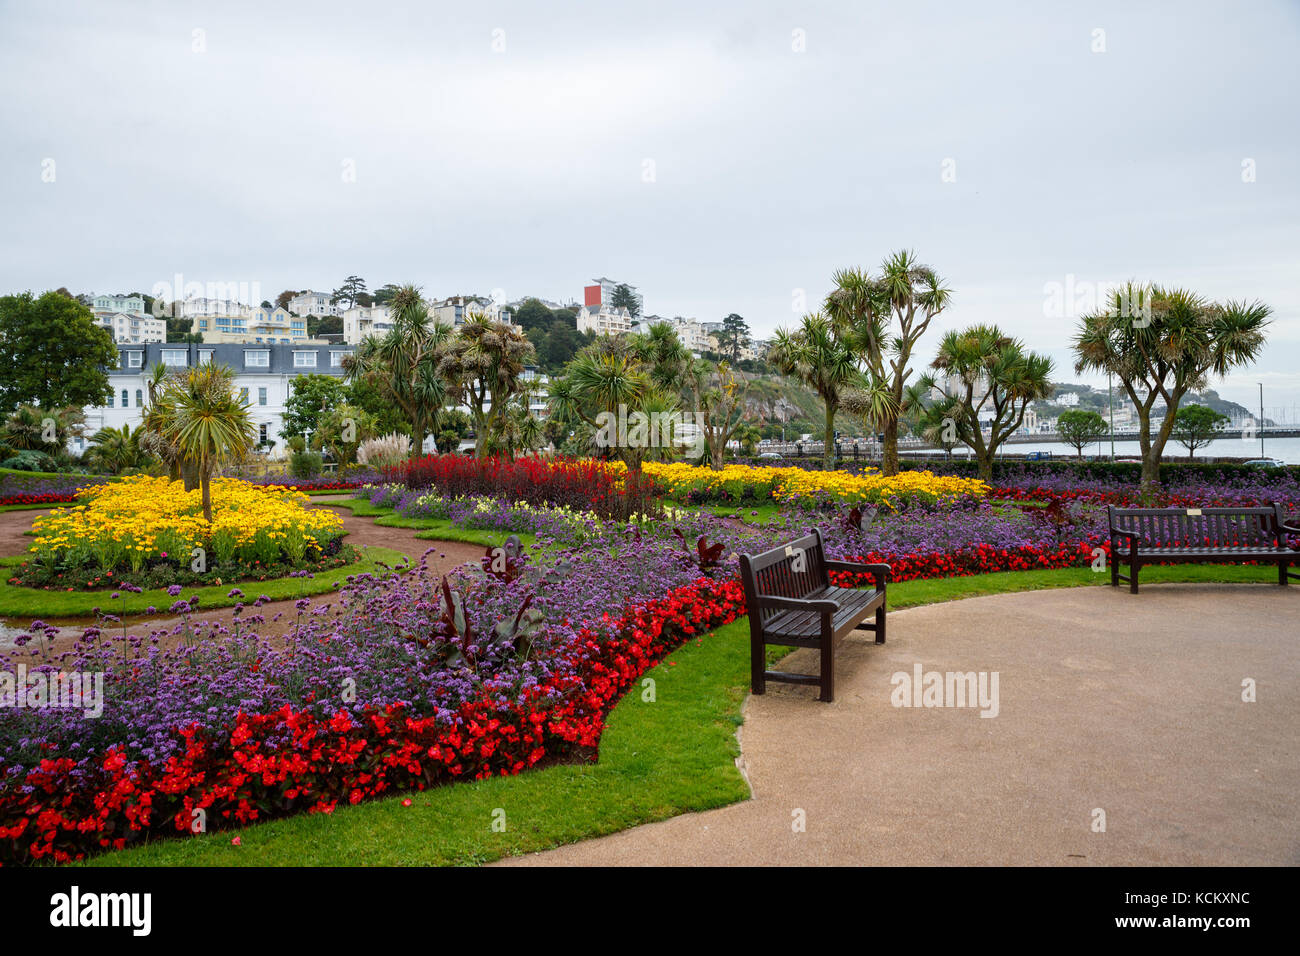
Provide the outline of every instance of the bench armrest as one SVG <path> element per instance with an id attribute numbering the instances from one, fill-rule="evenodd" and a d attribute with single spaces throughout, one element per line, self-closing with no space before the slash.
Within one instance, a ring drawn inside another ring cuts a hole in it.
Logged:
<path id="1" fill-rule="evenodd" d="M 1112 539 L 1116 536 L 1120 536 L 1136 540 L 1139 544 L 1149 545 L 1149 542 L 1138 533 L 1115 527 L 1111 525 L 1109 529 Z"/>
<path id="2" fill-rule="evenodd" d="M 756 596 L 756 601 L 759 607 L 790 610 L 809 611 L 823 614 L 836 612 L 838 608 L 834 601 L 824 600 L 810 600 L 761 594 Z"/>
<path id="3" fill-rule="evenodd" d="M 877 589 L 884 590 L 892 569 L 886 564 L 872 564 L 848 561 L 827 559 L 823 562 L 828 571 L 833 571 L 859 574 L 868 573 L 874 577 Z"/>
<path id="4" fill-rule="evenodd" d="M 1279 525 L 1281 533 L 1300 534 L 1300 527 L 1284 524 Z"/>

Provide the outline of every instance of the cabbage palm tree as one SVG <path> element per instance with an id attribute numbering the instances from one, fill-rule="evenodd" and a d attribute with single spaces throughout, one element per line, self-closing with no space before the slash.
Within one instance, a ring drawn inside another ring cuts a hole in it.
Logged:
<path id="1" fill-rule="evenodd" d="M 1112 294 L 1104 310 L 1082 317 L 1072 346 L 1077 356 L 1075 371 L 1109 372 L 1117 378 L 1137 410 L 1142 461 L 1142 494 L 1149 497 L 1158 488 L 1160 458 L 1174 427 L 1180 401 L 1187 392 L 1204 390 L 1211 375 L 1222 377 L 1235 367 L 1253 363 L 1262 348 L 1271 308 L 1260 302 L 1231 301 L 1219 304 L 1190 291 L 1130 283 Z M 1151 412 L 1158 401 L 1166 407 L 1162 425 L 1152 433 Z"/>
<path id="2" fill-rule="evenodd" d="M 532 342 L 513 324 L 492 319 L 478 312 L 471 314 L 440 351 L 437 372 L 453 399 L 468 406 L 476 434 L 476 451 L 479 458 L 487 457 L 491 439 L 498 421 L 504 414 L 512 398 L 519 394 L 525 383 L 524 373 L 535 352 Z"/>
<path id="3" fill-rule="evenodd" d="M 437 433 L 441 416 L 448 397 L 447 385 L 439 372 L 442 350 L 453 335 L 453 328 L 445 323 L 431 321 L 427 306 L 417 286 L 406 284 L 396 291 L 391 302 L 393 328 L 382 338 L 366 338 L 352 355 L 345 356 L 343 366 L 348 381 L 364 380 L 376 387 L 380 394 L 398 408 L 409 424 L 412 439 L 410 458 L 422 456 L 425 436 Z"/>
<path id="4" fill-rule="evenodd" d="M 257 434 L 249 413 L 250 403 L 236 395 L 234 373 L 228 366 L 207 363 L 187 370 L 184 375 L 168 380 L 160 397 L 160 404 L 168 406 L 163 437 L 178 448 L 182 461 L 193 463 L 197 468 L 202 495 L 204 518 L 212 521 L 210 479 L 221 465 L 244 458 L 256 444 Z"/>
<path id="5" fill-rule="evenodd" d="M 887 397 L 879 386 L 863 377 L 849 341 L 825 313 L 819 312 L 804 317 L 799 328 L 792 332 L 778 328 L 767 359 L 783 373 L 795 377 L 821 397 L 825 407 L 824 467 L 828 470 L 834 467 L 834 420 L 844 398 L 851 392 L 859 392 L 867 396 L 859 407 L 870 413 L 871 408 L 880 407 Z"/>
<path id="6" fill-rule="evenodd" d="M 835 287 L 826 299 L 825 310 L 865 366 L 866 395 L 852 403 L 858 414 L 884 433 L 882 470 L 887 476 L 898 473 L 897 443 L 900 419 L 905 409 L 905 388 L 912 371 L 909 365 L 916 344 L 934 318 L 950 304 L 951 293 L 934 270 L 920 263 L 913 252 L 906 250 L 892 254 L 882 263 L 880 275 L 874 279 L 864 270 L 846 269 L 834 274 Z"/>
<path id="7" fill-rule="evenodd" d="M 991 325 L 975 325 L 963 330 L 950 331 L 943 339 L 931 367 L 944 375 L 942 381 L 927 377 L 921 382 L 928 389 L 935 388 L 944 396 L 926 415 L 928 428 L 941 427 L 955 431 L 956 437 L 974 451 L 981 479 L 991 483 L 994 458 L 1000 446 L 1021 426 L 1027 407 L 1034 401 L 1050 397 L 1054 388 L 1049 379 L 1052 367 L 1051 358 L 1025 350 L 1023 343 Z"/>

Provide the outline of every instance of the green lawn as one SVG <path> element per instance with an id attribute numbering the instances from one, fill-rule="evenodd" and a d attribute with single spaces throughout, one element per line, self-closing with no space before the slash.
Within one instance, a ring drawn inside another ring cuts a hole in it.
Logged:
<path id="1" fill-rule="evenodd" d="M 512 532 L 486 529 L 466 529 L 452 524 L 449 519 L 431 518 L 409 518 L 398 515 L 390 508 L 375 507 L 367 499 L 329 500 L 328 505 L 350 508 L 354 516 L 373 517 L 378 526 L 417 530 L 416 537 L 421 539 L 451 541 L 480 545 L 486 548 L 502 546 Z M 528 547 L 536 543 L 536 536 L 527 532 L 517 532 L 517 536 L 524 547 Z"/>
<path id="2" fill-rule="evenodd" d="M 199 595 L 201 610 L 232 606 L 240 601 L 249 602 L 263 595 L 275 600 L 315 595 L 337 590 L 350 574 L 383 572 L 381 565 L 395 566 L 406 561 L 404 553 L 389 548 L 370 547 L 360 550 L 359 561 L 345 567 L 319 573 L 313 578 L 281 578 L 265 581 L 225 581 L 221 584 L 199 587 L 185 584 L 180 598 L 169 597 L 165 589 L 149 589 L 140 594 L 126 594 L 126 613 L 138 615 L 151 605 L 165 612 L 176 600 Z M 122 600 L 110 601 L 111 590 L 88 592 L 47 591 L 14 585 L 0 578 L 0 617 L 22 619 L 81 617 L 91 615 L 95 607 L 116 615 L 122 614 Z M 22 557 L 0 558 L 0 570 L 17 565 Z M 244 592 L 244 597 L 228 597 L 231 588 L 237 588 Z"/>
<path id="3" fill-rule="evenodd" d="M 655 680 L 656 702 L 645 704 L 639 684 L 614 709 L 601 742 L 598 764 L 552 767 L 512 777 L 455 785 L 339 808 L 329 816 L 296 816 L 240 829 L 241 847 L 229 845 L 234 831 L 166 840 L 92 858 L 90 866 L 342 865 L 454 865 L 475 864 L 570 843 L 684 813 L 712 808 L 745 799 L 749 791 L 734 764 L 737 748 L 734 734 L 748 682 L 748 623 L 744 618 L 680 649 L 646 675 Z M 1081 568 L 908 582 L 890 586 L 890 606 L 895 609 L 982 595 L 1057 587 L 1102 586 L 1109 577 Z M 1143 582 L 1191 581 L 1266 582 L 1277 580 L 1271 567 L 1181 566 L 1144 568 Z M 491 826 L 497 809 L 505 812 L 506 831 L 496 833 Z"/>

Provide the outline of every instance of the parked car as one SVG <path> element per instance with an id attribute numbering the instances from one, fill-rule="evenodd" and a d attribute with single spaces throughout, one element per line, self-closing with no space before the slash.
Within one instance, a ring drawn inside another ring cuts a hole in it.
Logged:
<path id="1" fill-rule="evenodd" d="M 1031 461 L 1048 460 L 1052 459 L 1053 455 L 1052 451 L 1035 451 L 1026 453 L 1024 461 Z"/>
<path id="2" fill-rule="evenodd" d="M 1265 468 L 1281 468 L 1286 467 L 1286 463 L 1276 459 L 1270 458 L 1251 459 L 1243 463 L 1247 466 Z"/>
<path id="3" fill-rule="evenodd" d="M 1142 460 L 1134 458 L 1121 458 L 1119 459 L 1115 459 L 1114 463 L 1121 464 L 1142 464 Z"/>
<path id="4" fill-rule="evenodd" d="M 773 459 L 778 460 L 782 458 L 781 454 L 774 452 L 762 452 L 757 457 L 761 459 Z"/>

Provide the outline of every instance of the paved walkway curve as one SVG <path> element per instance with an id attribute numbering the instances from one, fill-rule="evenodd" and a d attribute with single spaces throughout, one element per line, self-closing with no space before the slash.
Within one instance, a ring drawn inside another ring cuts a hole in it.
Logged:
<path id="1" fill-rule="evenodd" d="M 853 636 L 840 648 L 836 703 L 816 703 L 814 689 L 779 685 L 747 703 L 740 743 L 754 799 L 714 811 L 691 814 L 504 863 L 511 865 L 867 864 L 872 865 L 1107 865 L 1300 864 L 1300 588 L 1259 585 L 1147 585 L 1138 596 L 1110 588 L 1053 590 L 977 598 L 892 613 L 886 646 Z M 999 672 L 999 716 L 982 719 L 976 709 L 894 707 L 891 676 L 919 665 L 926 671 Z M 812 651 L 798 651 L 790 669 L 815 670 Z M 1242 702 L 1245 679 L 1257 683 L 1257 703 Z M 1097 809 L 1105 812 L 1105 832 L 1093 832 Z"/>

